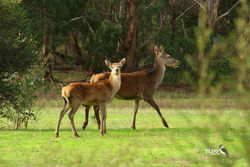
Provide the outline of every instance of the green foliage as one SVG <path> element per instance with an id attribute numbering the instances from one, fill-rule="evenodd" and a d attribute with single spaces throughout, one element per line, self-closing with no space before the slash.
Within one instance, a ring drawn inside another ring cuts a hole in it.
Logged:
<path id="1" fill-rule="evenodd" d="M 103 63 L 103 59 L 109 59 L 113 61 L 117 61 L 126 55 L 124 48 L 124 42 L 127 29 L 126 11 L 125 7 L 120 14 L 121 5 L 120 1 L 107 0 L 103 1 L 88 1 L 46 0 L 42 1 L 36 0 L 22 0 L 20 5 L 31 24 L 26 24 L 26 32 L 30 32 L 37 47 L 40 48 L 42 44 L 43 34 L 49 31 L 52 37 L 52 43 L 50 47 L 52 51 L 62 46 L 66 47 L 71 44 L 69 34 L 72 31 L 77 32 L 78 42 L 81 48 L 84 69 L 92 68 L 95 73 L 102 72 L 106 69 Z M 198 85 L 199 72 L 191 69 L 195 68 L 199 69 L 198 58 L 199 48 L 196 43 L 197 39 L 196 34 L 200 9 L 198 6 L 194 6 L 183 15 L 180 14 L 192 5 L 189 0 L 176 1 L 177 8 L 175 14 L 177 18 L 174 24 L 172 21 L 174 13 L 173 7 L 169 1 L 153 1 L 147 0 L 145 1 L 137 1 L 136 6 L 136 13 L 138 25 L 137 42 L 137 50 L 136 57 L 138 64 L 144 63 L 148 64 L 152 64 L 154 59 L 152 48 L 154 44 L 164 45 L 165 51 L 175 58 L 181 61 L 181 66 L 177 69 L 168 68 L 163 82 L 169 85 L 174 85 L 178 83 L 188 84 L 193 86 Z M 208 54 L 215 42 L 231 43 L 227 35 L 234 31 L 235 26 L 233 21 L 238 15 L 236 10 L 232 10 L 228 15 L 217 22 L 214 31 L 209 38 L 205 47 Z M 215 77 L 211 83 L 215 84 L 233 74 L 236 70 L 232 66 L 230 53 L 218 53 L 222 56 L 216 56 L 208 62 L 208 70 L 212 72 Z M 218 9 L 218 16 L 227 11 L 237 0 L 221 0 Z M 75 60 L 75 52 L 66 59 L 68 64 L 73 65 Z M 191 57 L 197 67 L 192 67 L 187 60 Z M 123 8 L 127 5 L 123 3 Z M 206 26 L 206 21 L 202 23 Z"/>
<path id="2" fill-rule="evenodd" d="M 40 72 L 33 69 L 32 69 L 28 71 L 27 70 L 25 75 L 14 73 L 7 78 L 3 79 L 4 78 L 1 78 L 2 82 L 0 88 L 2 97 L 1 102 L 2 105 L 0 106 L 1 110 L 0 115 L 3 118 L 7 118 L 9 121 L 14 122 L 14 128 L 16 128 L 20 127 L 21 123 L 25 123 L 26 128 L 27 126 L 28 120 L 31 119 L 37 120 L 38 109 L 35 109 L 34 102 L 37 98 L 36 94 L 35 94 L 40 88 L 42 82 L 41 78 L 36 75 Z"/>
<path id="3" fill-rule="evenodd" d="M 6 118 L 11 121 L 15 122 L 15 128 L 17 128 L 21 122 L 26 121 L 26 125 L 29 118 L 36 118 L 33 108 L 34 101 L 36 97 L 34 94 L 37 91 L 41 84 L 41 80 L 39 77 L 43 70 L 40 67 L 38 63 L 38 54 L 32 41 L 27 34 L 23 31 L 23 27 L 25 23 L 27 23 L 25 12 L 17 7 L 18 3 L 11 1 L 5 1 L 0 3 L 1 8 L 0 11 L 1 15 L 0 16 L 1 23 L 0 24 L 0 30 L 1 34 L 0 39 L 0 61 L 1 65 L 0 70 L 0 117 Z"/>
<path id="4" fill-rule="evenodd" d="M 173 85 L 185 82 L 184 77 L 185 71 L 190 71 L 190 68 L 186 61 L 186 55 L 191 55 L 197 58 L 196 54 L 197 50 L 196 48 L 195 37 L 193 33 L 197 22 L 194 21 L 197 16 L 197 12 L 194 10 L 190 10 L 189 15 L 184 15 L 183 18 L 176 20 L 176 28 L 173 28 L 171 24 L 172 11 L 172 7 L 168 2 L 164 1 L 156 1 L 153 5 L 151 1 L 140 1 L 138 4 L 138 20 L 139 24 L 138 43 L 137 45 L 140 46 L 145 41 L 153 36 L 155 37 L 147 44 L 142 47 L 137 54 L 137 58 L 139 62 L 142 61 L 152 53 L 152 58 L 148 59 L 147 63 L 153 63 L 154 57 L 152 52 L 152 48 L 154 44 L 163 45 L 165 49 L 165 52 L 169 54 L 173 57 L 177 59 L 181 62 L 181 66 L 176 69 L 171 68 L 167 68 L 166 74 L 164 78 L 163 82 L 169 85 Z M 181 14 L 182 11 L 186 9 L 188 5 L 190 5 L 188 1 L 183 1 L 183 3 L 178 3 L 177 15 Z M 184 23 L 184 28 L 182 27 Z"/>
<path id="5" fill-rule="evenodd" d="M 69 44 L 69 33 L 73 31 L 77 32 L 79 39 L 79 43 L 82 47 L 81 49 L 83 53 L 88 53 L 82 55 L 83 65 L 85 69 L 89 69 L 89 67 L 94 67 L 96 72 L 100 72 L 103 71 L 103 59 L 106 58 L 117 60 L 124 56 L 121 55 L 117 56 L 116 49 L 119 38 L 123 39 L 125 29 L 124 21 L 119 20 L 122 26 L 118 25 L 114 20 L 113 16 L 111 17 L 113 10 L 117 10 L 119 3 L 112 1 L 97 1 L 99 2 L 82 1 L 52 0 L 38 1 L 23 0 L 20 6 L 27 11 L 27 17 L 31 20 L 32 24 L 29 24 L 27 27 L 30 31 L 39 45 L 41 46 L 44 33 L 49 32 L 53 37 L 51 49 L 54 50 L 63 43 L 65 46 Z M 101 6 L 107 7 L 111 4 L 110 11 L 102 11 Z M 37 33 L 36 29 L 43 29 Z M 102 13 L 107 13 L 106 15 Z"/>

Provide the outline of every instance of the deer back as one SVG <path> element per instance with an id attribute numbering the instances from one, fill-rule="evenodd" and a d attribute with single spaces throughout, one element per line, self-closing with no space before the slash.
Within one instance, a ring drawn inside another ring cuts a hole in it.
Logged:
<path id="1" fill-rule="evenodd" d="M 125 73 L 121 73 L 121 86 L 119 90 L 115 96 L 116 98 L 129 99 L 139 99 L 144 98 L 144 96 L 153 94 L 155 90 L 153 85 L 155 84 L 154 78 L 149 73 L 142 71 L 138 71 L 140 72 Z M 91 81 L 89 82 L 99 82 L 108 78 L 110 74 L 109 72 L 105 72 L 105 73 L 96 74 L 91 77 Z"/>
<path id="2" fill-rule="evenodd" d="M 104 80 L 96 83 L 72 83 L 62 88 L 62 96 L 69 99 L 71 101 L 81 101 L 82 104 L 89 105 L 96 105 L 102 103 L 108 102 L 108 101 L 112 100 L 113 95 L 112 93 L 113 89 L 112 86 L 108 80 Z"/>

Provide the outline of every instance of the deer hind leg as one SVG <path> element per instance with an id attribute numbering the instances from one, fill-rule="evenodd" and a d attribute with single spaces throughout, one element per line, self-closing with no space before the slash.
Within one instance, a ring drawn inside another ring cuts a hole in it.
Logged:
<path id="1" fill-rule="evenodd" d="M 162 115 L 158 106 L 152 98 L 148 99 L 145 99 L 145 101 L 149 103 L 157 112 L 160 117 L 162 122 L 165 127 L 169 128 L 168 124 L 167 123 Z"/>
<path id="2" fill-rule="evenodd" d="M 86 126 L 87 128 L 88 122 L 89 112 L 90 106 L 84 106 L 86 107 L 85 110 L 85 122 L 83 123 L 82 130 L 85 130 Z"/>
<path id="3" fill-rule="evenodd" d="M 94 111 L 96 119 L 98 125 L 98 129 L 100 129 L 100 123 L 101 125 L 99 114 L 100 107 L 98 106 L 94 106 Z"/>
<path id="4" fill-rule="evenodd" d="M 100 131 L 101 135 L 104 135 L 106 132 L 106 119 L 107 115 L 106 110 L 106 105 L 105 104 L 101 104 L 100 106 L 101 116 L 101 124 Z"/>
<path id="5" fill-rule="evenodd" d="M 77 133 L 74 123 L 74 116 L 78 109 L 80 105 L 80 102 L 74 102 L 76 103 L 72 104 L 72 107 L 68 115 L 68 116 L 70 120 L 72 131 L 74 135 L 74 136 L 79 137 L 79 135 Z"/>
<path id="6" fill-rule="evenodd" d="M 60 112 L 57 125 L 55 132 L 56 137 L 59 137 L 59 130 L 62 118 L 63 118 L 65 114 L 71 107 L 69 103 L 68 99 L 63 98 L 65 103 L 62 111 Z"/>
<path id="7" fill-rule="evenodd" d="M 132 129 L 136 129 L 135 123 L 136 121 L 136 117 L 138 110 L 139 104 L 139 100 L 135 100 L 134 114 L 133 118 L 133 122 L 131 127 Z"/>

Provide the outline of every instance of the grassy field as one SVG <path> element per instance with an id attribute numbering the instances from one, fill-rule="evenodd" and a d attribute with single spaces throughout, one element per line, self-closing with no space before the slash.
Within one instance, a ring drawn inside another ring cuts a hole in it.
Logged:
<path id="1" fill-rule="evenodd" d="M 248 100 L 224 95 L 217 99 L 213 98 L 200 99 L 192 94 L 180 93 L 167 93 L 161 90 L 156 94 L 156 101 L 159 105 L 162 113 L 169 124 L 170 128 L 164 128 L 157 113 L 148 105 L 144 102 L 141 102 L 137 117 L 136 130 L 132 130 L 131 127 L 133 112 L 133 101 L 126 101 L 114 100 L 107 108 L 108 115 L 107 122 L 107 135 L 101 136 L 98 130 L 91 110 L 89 125 L 84 132 L 81 128 L 84 119 L 83 108 L 82 106 L 75 116 L 75 122 L 78 133 L 81 137 L 77 138 L 73 136 L 67 114 L 63 119 L 60 130 L 60 138 L 55 138 L 54 133 L 58 116 L 63 104 L 59 94 L 47 101 L 45 106 L 42 106 L 41 113 L 38 121 L 31 121 L 28 129 L 13 130 L 9 129 L 1 129 L 0 134 L 0 166 L 83 166 L 118 166 L 122 167 L 133 166 L 235 166 L 242 167 L 250 165 L 249 154 L 249 138 L 250 134 L 249 123 L 250 117 Z M 219 144 L 221 144 L 227 148 L 230 154 L 228 159 L 225 155 L 213 155 L 206 153 L 206 149 L 214 149 L 218 152 Z M 38 106 L 42 105 L 38 102 Z"/>

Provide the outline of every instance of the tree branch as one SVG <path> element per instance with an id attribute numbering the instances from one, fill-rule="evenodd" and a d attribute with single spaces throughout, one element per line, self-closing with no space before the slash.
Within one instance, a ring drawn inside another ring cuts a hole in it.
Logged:
<path id="1" fill-rule="evenodd" d="M 153 0 L 153 2 L 152 2 L 147 6 L 143 8 L 146 9 L 153 5 L 156 1 L 157 0 Z"/>
<path id="2" fill-rule="evenodd" d="M 183 31 L 184 31 L 184 35 L 187 36 L 187 34 L 183 20 L 184 19 L 181 19 Z"/>
<path id="3" fill-rule="evenodd" d="M 206 10 L 204 6 L 199 2 L 197 0 L 193 0 L 203 9 L 206 13 Z"/>
<path id="4" fill-rule="evenodd" d="M 114 15 L 115 22 L 120 26 L 118 27 L 122 27 L 118 20 L 116 16 L 116 12 Z"/>
<path id="5" fill-rule="evenodd" d="M 88 21 L 87 23 L 88 27 L 91 33 L 92 33 L 93 35 L 94 31 Z"/>
<path id="6" fill-rule="evenodd" d="M 161 30 L 163 26 L 163 20 L 164 20 L 162 16 L 161 15 L 160 27 L 157 32 L 148 38 L 145 42 L 140 45 L 137 49 L 138 50 L 141 48 L 156 36 L 158 35 L 158 34 Z"/>
<path id="7" fill-rule="evenodd" d="M 182 16 L 196 4 L 194 3 L 183 12 L 178 16 L 177 16 L 175 20 L 179 19 L 181 16 Z"/>
<path id="8" fill-rule="evenodd" d="M 69 21 L 74 21 L 85 18 L 87 16 L 81 16 L 73 18 Z"/>
<path id="9" fill-rule="evenodd" d="M 241 0 L 238 0 L 228 11 L 216 18 L 215 23 L 227 15 L 239 4 L 240 4 Z"/>

